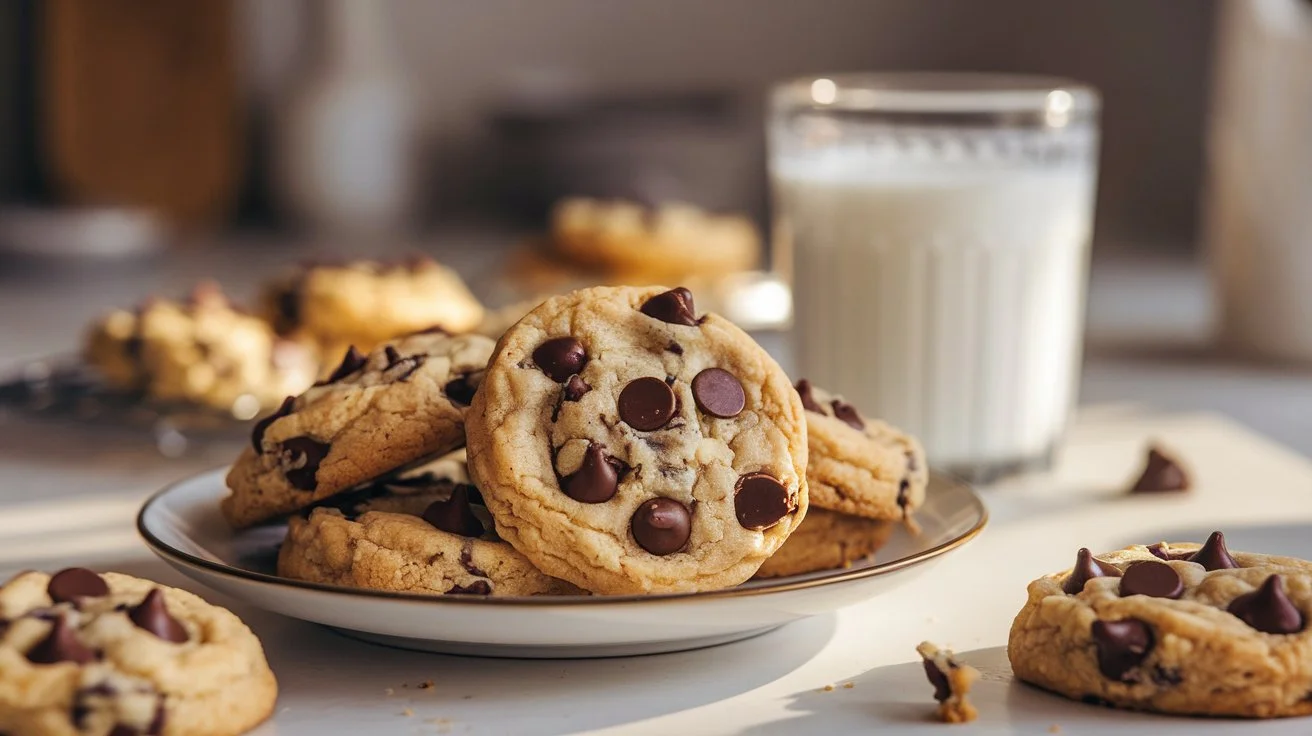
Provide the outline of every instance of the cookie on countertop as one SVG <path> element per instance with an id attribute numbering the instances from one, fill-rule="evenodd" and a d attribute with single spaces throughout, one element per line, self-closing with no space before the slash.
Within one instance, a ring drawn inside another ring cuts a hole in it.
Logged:
<path id="1" fill-rule="evenodd" d="M 981 675 L 978 669 L 960 662 L 951 650 L 941 648 L 931 642 L 925 641 L 917 646 L 917 652 L 921 655 L 926 676 L 935 689 L 934 698 L 938 703 L 937 718 L 946 723 L 966 723 L 976 720 L 978 712 L 968 698 L 969 691 Z"/>
<path id="2" fill-rule="evenodd" d="M 584 265 L 647 279 L 679 279 L 697 273 L 723 273 L 753 269 L 760 259 L 760 237 L 754 224 L 744 216 L 712 214 L 688 204 L 669 203 L 653 208 L 630 202 L 574 198 L 561 201 L 552 212 L 552 243 L 559 252 Z"/>
<path id="3" fill-rule="evenodd" d="M 282 335 L 302 335 L 323 346 L 329 355 L 339 355 L 349 344 L 366 351 L 387 340 L 436 326 L 454 334 L 473 330 L 483 318 L 483 308 L 457 273 L 427 257 L 416 257 L 402 262 L 390 263 L 360 260 L 341 264 L 304 264 L 266 286 L 262 300 L 264 314 Z"/>
<path id="4" fill-rule="evenodd" d="M 228 736 L 243 733 L 267 718 L 274 707 L 278 687 L 257 638 L 235 615 L 190 593 L 126 575 L 71 568 L 54 575 L 26 571 L 0 586 L 0 732 L 24 736 L 70 736 L 136 734 L 152 736 Z"/>
<path id="5" fill-rule="evenodd" d="M 255 424 L 251 443 L 226 476 L 231 494 L 222 501 L 222 511 L 233 527 L 242 528 L 289 513 L 410 464 L 450 451 L 463 445 L 465 415 L 493 347 L 492 340 L 476 335 L 451 336 L 438 332 L 421 333 L 390 342 L 366 356 L 350 350 L 333 374 L 295 399 L 288 398 L 275 413 Z"/>
<path id="6" fill-rule="evenodd" d="M 808 477 L 811 501 L 816 507 L 876 519 L 905 519 L 923 503 L 929 475 L 923 449 L 916 439 L 885 423 L 865 417 L 850 404 L 803 379 L 797 382 L 796 388 L 806 410 L 809 453 Z"/>
<path id="7" fill-rule="evenodd" d="M 498 533 L 543 571 L 598 594 L 628 594 L 707 590 L 737 585 L 749 578 L 801 522 L 807 508 L 805 422 L 800 400 L 776 362 L 744 332 L 716 314 L 696 315 L 687 289 L 597 287 L 549 299 L 504 334 L 470 410 L 467 430 L 470 474 L 496 520 Z"/>
<path id="8" fill-rule="evenodd" d="M 313 382 L 319 367 L 313 350 L 302 344 L 278 337 L 264 321 L 234 308 L 215 284 L 204 281 L 185 302 L 156 299 L 147 300 L 134 310 L 115 310 L 94 324 L 89 332 L 83 358 L 113 387 L 125 391 L 138 391 L 153 399 L 197 404 L 231 412 L 241 418 L 252 418 L 261 410 L 276 407 L 283 396 L 303 391 Z"/>
<path id="9" fill-rule="evenodd" d="M 442 595 L 461 594 L 501 596 L 572 595 L 583 593 L 574 586 L 541 573 L 529 561 L 496 536 L 494 525 L 476 488 L 453 478 L 463 473 L 456 461 L 442 461 L 400 477 L 381 480 L 360 489 L 327 500 L 324 505 L 290 519 L 287 537 L 279 552 L 278 574 L 305 581 L 374 590 Z M 440 467 L 446 462 L 455 472 Z"/>
<path id="10" fill-rule="evenodd" d="M 1294 558 L 1228 551 L 1219 531 L 1203 544 L 1136 545 L 1095 557 L 1080 549 L 1074 569 L 1042 577 L 1029 585 L 1027 602 L 1012 624 L 1008 652 L 1014 672 L 1021 680 L 1083 702 L 1164 713 L 1262 718 L 1312 714 L 1312 636 L 1305 619 L 1312 608 L 1312 563 Z"/>
<path id="11" fill-rule="evenodd" d="M 813 503 L 805 518 L 780 549 L 764 562 L 756 574 L 756 578 L 773 578 L 850 567 L 852 563 L 874 555 L 887 541 L 897 523 L 843 514 L 818 508 Z"/>

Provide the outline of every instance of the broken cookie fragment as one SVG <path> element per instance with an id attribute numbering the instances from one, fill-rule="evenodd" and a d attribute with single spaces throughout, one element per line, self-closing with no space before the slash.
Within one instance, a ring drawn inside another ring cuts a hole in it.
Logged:
<path id="1" fill-rule="evenodd" d="M 941 648 L 926 640 L 917 646 L 917 651 L 923 659 L 924 670 L 929 681 L 935 688 L 934 697 L 938 702 L 937 717 L 945 723 L 964 723 L 973 721 L 979 716 L 976 708 L 968 701 L 967 696 L 971 688 L 980 675 L 979 671 L 973 667 L 959 662 L 952 651 Z"/>

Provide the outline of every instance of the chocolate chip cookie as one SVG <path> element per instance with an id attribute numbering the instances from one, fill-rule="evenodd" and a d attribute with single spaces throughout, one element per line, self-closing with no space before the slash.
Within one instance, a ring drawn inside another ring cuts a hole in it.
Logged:
<path id="1" fill-rule="evenodd" d="M 574 586 L 541 573 L 529 561 L 496 536 L 495 527 L 478 491 L 471 485 L 454 480 L 435 465 L 401 476 L 383 480 L 325 501 L 326 505 L 290 519 L 287 537 L 279 552 L 278 573 L 290 578 L 363 589 L 445 595 L 478 595 L 509 596 L 581 594 Z"/>
<path id="2" fill-rule="evenodd" d="M 850 567 L 852 563 L 871 556 L 886 543 L 896 524 L 889 521 L 881 521 L 829 511 L 812 505 L 805 518 L 780 549 L 764 562 L 756 574 L 756 578 L 773 578 Z"/>
<path id="3" fill-rule="evenodd" d="M 1086 548 L 1079 551 L 1073 569 L 1041 578 L 1029 584 L 1028 601 L 1012 625 L 1008 652 L 1014 672 L 1021 680 L 1084 702 L 1166 713 L 1260 718 L 1312 714 L 1312 636 L 1306 618 L 1312 607 L 1312 563 L 1292 558 L 1228 551 L 1219 531 L 1202 544 L 1138 545 L 1094 557 Z"/>
<path id="4" fill-rule="evenodd" d="M 356 261 L 342 264 L 318 263 L 305 264 L 289 272 L 267 286 L 262 297 L 263 313 L 281 334 L 306 336 L 336 356 L 350 344 L 365 352 L 384 341 L 437 325 L 453 334 L 472 330 L 483 318 L 483 308 L 456 272 L 424 256 L 399 262 Z"/>
<path id="5" fill-rule="evenodd" d="M 63 735 L 227 736 L 245 732 L 271 715 L 278 689 L 258 639 L 235 615 L 190 593 L 129 576 L 74 568 L 51 574 L 24 572 L 0 587 L 0 732 L 18 735 Z"/>
<path id="6" fill-rule="evenodd" d="M 115 310 L 93 324 L 88 335 L 83 357 L 110 386 L 123 391 L 138 392 L 154 400 L 194 404 L 231 412 L 242 419 L 253 418 L 262 409 L 274 409 L 283 397 L 303 391 L 314 381 L 318 368 L 317 358 L 310 346 L 278 337 L 265 321 L 234 308 L 214 283 L 200 283 L 185 302 L 151 298 L 132 310 Z"/>
<path id="7" fill-rule="evenodd" d="M 226 477 L 231 493 L 222 503 L 223 514 L 238 529 L 289 513 L 425 458 L 451 451 L 463 444 L 465 415 L 493 347 L 492 340 L 476 335 L 452 336 L 430 331 L 390 342 L 366 356 L 349 350 L 333 374 L 298 397 L 287 399 L 276 412 L 255 424 L 251 442 Z"/>
<path id="8" fill-rule="evenodd" d="M 469 470 L 496 520 L 498 532 L 543 571 L 596 593 L 613 594 L 708 590 L 742 583 L 782 544 L 804 516 L 807 507 L 805 423 L 800 400 L 775 361 L 741 330 L 716 314 L 697 315 L 687 289 L 597 287 L 550 299 L 504 334 L 468 417 Z"/>
<path id="9" fill-rule="evenodd" d="M 816 507 L 874 519 L 905 519 L 923 503 L 928 482 L 928 469 L 923 450 L 916 439 L 885 423 L 865 417 L 851 404 L 802 379 L 795 386 L 806 412 L 809 453 L 808 477 L 811 501 Z"/>

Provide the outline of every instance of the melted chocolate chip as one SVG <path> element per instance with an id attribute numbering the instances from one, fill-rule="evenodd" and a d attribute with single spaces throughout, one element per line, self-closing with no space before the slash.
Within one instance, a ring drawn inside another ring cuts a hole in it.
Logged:
<path id="1" fill-rule="evenodd" d="M 1228 607 L 1227 611 L 1239 618 L 1255 630 L 1270 634 L 1292 634 L 1303 630 L 1305 623 L 1304 616 L 1286 595 L 1282 579 L 1277 575 L 1270 575 L 1256 591 L 1236 597 Z"/>
<path id="2" fill-rule="evenodd" d="M 573 402 L 580 400 L 592 388 L 579 375 L 575 374 L 569 378 L 564 387 L 563 392 L 563 400 Z"/>
<path id="3" fill-rule="evenodd" d="M 462 546 L 459 560 L 463 568 L 470 574 L 479 577 L 488 577 L 487 573 L 480 569 L 473 561 L 473 539 L 468 539 Z"/>
<path id="4" fill-rule="evenodd" d="M 53 664 L 61 662 L 89 663 L 95 659 L 95 653 L 78 640 L 76 629 L 70 626 L 65 618 L 61 616 L 55 620 L 49 634 L 30 649 L 27 653 L 27 659 L 34 664 Z"/>
<path id="5" fill-rule="evenodd" d="M 1147 549 L 1152 555 L 1164 561 L 1168 561 L 1172 559 L 1165 543 L 1155 543 L 1148 546 Z"/>
<path id="6" fill-rule="evenodd" d="M 680 551 L 688 543 L 691 530 L 691 512 L 681 503 L 671 498 L 658 497 L 649 500 L 640 505 L 632 516 L 630 528 L 635 541 L 647 552 L 660 556 L 668 555 Z"/>
<path id="7" fill-rule="evenodd" d="M 692 292 L 686 288 L 679 287 L 654 296 L 649 299 L 641 306 L 640 311 L 644 314 L 670 324 L 689 326 L 695 326 L 699 323 L 696 318 Z"/>
<path id="8" fill-rule="evenodd" d="M 796 502 L 782 483 L 766 473 L 752 473 L 740 477 L 736 485 L 735 494 L 735 506 L 736 514 L 741 526 L 748 529 L 761 530 L 771 527 L 796 509 Z"/>
<path id="9" fill-rule="evenodd" d="M 928 680 L 935 690 L 934 697 L 936 701 L 942 702 L 948 699 L 951 695 L 951 689 L 950 682 L 946 674 L 938 668 L 936 664 L 930 659 L 923 659 L 922 663 L 924 671 Z"/>
<path id="10" fill-rule="evenodd" d="M 809 380 L 805 379 L 800 379 L 795 386 L 804 407 L 808 411 L 821 414 L 825 414 L 824 407 L 817 402 L 813 394 L 813 387 Z"/>
<path id="11" fill-rule="evenodd" d="M 389 376 L 391 381 L 398 382 L 404 382 L 426 362 L 427 356 L 423 354 L 417 354 L 403 357 L 393 346 L 389 345 L 384 347 L 384 354 L 388 362 L 383 371 L 392 371 L 400 375 Z"/>
<path id="12" fill-rule="evenodd" d="M 532 355 L 533 361 L 543 373 L 559 383 L 567 381 L 571 375 L 579 374 L 589 360 L 584 347 L 578 339 L 571 336 L 566 336 L 547 340 L 536 348 Z"/>
<path id="13" fill-rule="evenodd" d="M 292 414 L 295 397 L 288 396 L 274 413 L 256 422 L 252 431 L 252 445 L 257 452 L 263 452 L 263 448 L 262 444 L 265 433 L 270 425 L 278 419 Z"/>
<path id="14" fill-rule="evenodd" d="M 1157 447 L 1150 447 L 1144 469 L 1139 478 L 1131 488 L 1131 492 L 1164 492 L 1189 490 L 1190 481 L 1185 471 L 1176 460 L 1164 453 Z"/>
<path id="15" fill-rule="evenodd" d="M 1091 635 L 1096 645 L 1099 667 L 1102 674 L 1109 679 L 1122 682 L 1134 681 L 1127 675 L 1147 658 L 1155 644 L 1154 632 L 1146 622 L 1136 619 L 1127 619 L 1119 621 L 1093 621 Z"/>
<path id="16" fill-rule="evenodd" d="M 666 347 L 666 351 L 679 356 L 684 355 L 684 349 L 682 345 L 672 340 Z"/>
<path id="17" fill-rule="evenodd" d="M 1133 564 L 1127 568 L 1121 579 L 1120 594 L 1123 597 L 1138 595 L 1171 599 L 1178 599 L 1184 593 L 1184 585 L 1178 573 L 1169 565 L 1164 562 L 1145 561 Z"/>
<path id="18" fill-rule="evenodd" d="M 584 455 L 582 463 L 576 472 L 562 480 L 562 490 L 570 497 L 582 503 L 601 503 L 610 500 L 615 494 L 618 488 L 619 477 L 623 470 L 623 464 L 618 460 L 609 456 L 600 444 L 590 443 Z"/>
<path id="19" fill-rule="evenodd" d="M 367 361 L 366 356 L 360 352 L 352 345 L 347 350 L 339 364 L 327 378 L 315 385 L 319 386 L 333 384 L 362 369 Z"/>
<path id="20" fill-rule="evenodd" d="M 903 512 L 904 519 L 908 513 L 907 508 L 909 501 L 908 493 L 910 488 L 910 484 L 909 480 L 904 478 L 899 483 L 898 493 L 896 501 L 898 506 Z"/>
<path id="21" fill-rule="evenodd" d="M 676 407 L 676 400 L 673 390 L 662 379 L 651 377 L 642 377 L 629 382 L 621 392 L 618 399 L 618 412 L 621 420 L 635 429 L 642 431 L 654 431 L 663 427 L 673 418 Z"/>
<path id="22" fill-rule="evenodd" d="M 1195 553 L 1187 558 L 1189 562 L 1194 562 L 1199 564 L 1209 571 L 1239 568 L 1238 564 L 1230 554 L 1226 546 L 1223 533 L 1215 530 L 1209 537 L 1203 546 Z"/>
<path id="23" fill-rule="evenodd" d="M 1093 557 L 1088 548 L 1081 548 L 1077 554 L 1077 558 L 1074 568 L 1063 584 L 1063 591 L 1072 595 L 1080 593 L 1089 580 L 1100 577 L 1120 577 L 1121 573 L 1118 569 Z"/>
<path id="24" fill-rule="evenodd" d="M 492 591 L 490 583 L 484 580 L 478 580 L 467 586 L 456 585 L 449 589 L 445 594 L 460 595 L 490 595 Z"/>
<path id="25" fill-rule="evenodd" d="M 468 373 L 463 373 L 444 385 L 443 390 L 449 401 L 454 405 L 467 407 L 471 404 L 477 387 L 472 380 L 472 375 Z"/>
<path id="26" fill-rule="evenodd" d="M 484 532 L 483 524 L 472 511 L 470 496 L 471 485 L 457 483 L 452 490 L 450 497 L 446 500 L 432 502 L 422 514 L 422 518 L 430 524 L 440 530 L 466 537 L 481 537 Z"/>
<path id="27" fill-rule="evenodd" d="M 732 418 L 741 412 L 745 406 L 745 393 L 740 381 L 732 374 L 720 368 L 708 368 L 698 373 L 691 382 L 692 393 L 697 405 L 707 413 L 720 418 Z"/>
<path id="28" fill-rule="evenodd" d="M 291 485 L 298 490 L 311 491 L 317 487 L 316 476 L 322 461 L 328 454 L 331 448 L 330 444 L 320 442 L 305 436 L 297 436 L 284 441 L 279 448 L 285 459 L 285 475 Z"/>
<path id="29" fill-rule="evenodd" d="M 835 417 L 857 430 L 863 431 L 866 425 L 864 421 L 857 411 L 854 406 L 836 398 L 831 403 L 833 411 Z"/>
<path id="30" fill-rule="evenodd" d="M 69 603 L 78 604 L 82 598 L 91 598 L 109 595 L 109 589 L 104 579 L 94 572 L 83 568 L 67 568 L 56 573 L 50 578 L 46 592 L 55 603 Z"/>
<path id="31" fill-rule="evenodd" d="M 156 588 L 151 590 L 139 605 L 129 610 L 128 615 L 136 626 L 153 634 L 160 639 L 176 643 L 186 642 L 189 638 L 186 630 L 168 611 L 162 590 Z"/>

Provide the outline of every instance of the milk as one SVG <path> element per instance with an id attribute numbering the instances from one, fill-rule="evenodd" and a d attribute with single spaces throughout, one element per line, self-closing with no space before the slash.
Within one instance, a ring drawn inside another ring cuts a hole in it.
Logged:
<path id="1" fill-rule="evenodd" d="M 980 478 L 1045 459 L 1062 432 L 1074 400 L 1079 361 L 1095 176 L 1092 161 L 1070 160 L 1056 164 L 874 160 L 857 150 L 837 150 L 818 156 L 774 158 L 771 171 L 784 238 L 793 248 L 796 359 L 800 375 L 845 396 L 862 410 L 920 436 L 932 464 Z"/>

